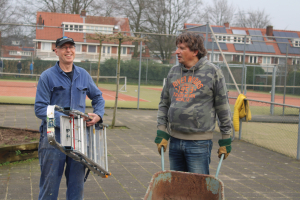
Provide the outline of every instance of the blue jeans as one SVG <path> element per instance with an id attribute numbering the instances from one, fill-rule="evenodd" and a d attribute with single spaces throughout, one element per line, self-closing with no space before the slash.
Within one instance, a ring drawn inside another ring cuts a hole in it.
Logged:
<path id="1" fill-rule="evenodd" d="M 170 170 L 196 173 L 203 174 L 209 174 L 209 165 L 211 161 L 210 157 L 213 144 L 212 140 L 183 140 L 172 137 L 170 137 L 169 152 Z"/>
<path id="2" fill-rule="evenodd" d="M 47 148 L 39 149 L 39 160 L 41 171 L 40 184 L 39 186 L 40 190 L 39 195 L 39 200 L 57 200 L 61 180 L 65 167 L 65 173 L 67 186 L 66 197 L 67 200 L 82 200 L 83 198 L 84 183 L 85 169 L 84 165 L 72 159 L 53 147 L 51 148 Z"/>

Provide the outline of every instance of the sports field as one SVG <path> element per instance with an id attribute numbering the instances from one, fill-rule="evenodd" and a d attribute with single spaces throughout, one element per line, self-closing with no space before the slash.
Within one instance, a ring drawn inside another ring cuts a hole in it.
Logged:
<path id="1" fill-rule="evenodd" d="M 18 81 L 0 80 L 0 103 L 30 104 L 34 104 L 36 93 L 36 81 Z M 148 86 L 140 86 L 139 107 L 140 108 L 157 109 L 158 107 L 159 99 L 162 87 Z M 118 107 L 131 108 L 137 108 L 138 96 L 138 86 L 134 85 L 127 85 L 126 92 L 119 92 Z M 106 102 L 106 107 L 113 107 L 115 102 L 116 90 L 116 84 L 99 84 L 99 89 L 103 92 L 103 97 Z M 91 102 L 87 96 L 86 105 L 91 106 Z"/>
<path id="2" fill-rule="evenodd" d="M 0 103 L 30 104 L 34 104 L 35 97 L 36 93 L 36 81 L 27 81 L 5 80 L 0 80 Z M 162 89 L 162 86 L 140 86 L 139 108 L 148 109 L 157 109 Z M 126 92 L 119 92 L 119 96 L 118 107 L 123 108 L 137 108 L 138 94 L 138 85 L 127 85 Z M 116 91 L 116 84 L 99 84 L 99 89 L 103 92 L 103 97 L 106 101 L 106 107 L 112 107 L 114 106 Z M 248 91 L 246 95 L 247 99 L 252 99 L 264 101 L 271 101 L 271 93 Z M 296 96 L 287 95 L 285 100 L 285 104 L 290 105 L 296 106 L 300 106 L 300 98 Z M 267 107 L 270 105 L 263 104 L 258 102 L 250 101 L 250 106 L 254 107 L 259 106 L 257 107 L 263 106 Z M 283 103 L 283 95 L 275 95 L 275 103 Z M 235 91 L 229 91 L 229 97 L 237 97 L 238 93 Z M 231 106 L 235 104 L 236 99 L 228 99 Z M 86 104 L 89 107 L 91 102 L 87 97 Z"/>

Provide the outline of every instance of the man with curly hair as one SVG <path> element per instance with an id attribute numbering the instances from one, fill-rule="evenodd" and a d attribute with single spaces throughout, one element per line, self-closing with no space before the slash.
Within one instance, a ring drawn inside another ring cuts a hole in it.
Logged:
<path id="1" fill-rule="evenodd" d="M 186 32 L 179 35 L 176 39 L 177 50 L 175 52 L 178 58 L 179 64 L 172 67 L 169 71 L 165 85 L 161 94 L 157 118 L 157 136 L 155 140 L 160 154 L 162 146 L 165 152 L 170 138 L 169 152 L 170 168 L 172 170 L 205 174 L 209 174 L 209 166 L 211 159 L 212 140 L 216 122 L 216 113 L 220 121 L 220 130 L 223 138 L 219 140 L 219 158 L 223 153 L 225 160 L 231 150 L 231 140 L 230 136 L 231 130 L 231 120 L 230 109 L 227 96 L 227 90 L 223 73 L 220 68 L 209 62 L 206 56 L 207 52 L 203 44 L 203 38 L 197 33 Z"/>

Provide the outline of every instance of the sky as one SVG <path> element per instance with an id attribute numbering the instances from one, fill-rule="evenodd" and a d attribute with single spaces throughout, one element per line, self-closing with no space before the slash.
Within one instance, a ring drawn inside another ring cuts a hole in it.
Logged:
<path id="1" fill-rule="evenodd" d="M 232 3 L 236 8 L 239 8 L 246 11 L 250 9 L 265 9 L 265 12 L 270 15 L 271 23 L 272 26 L 273 24 L 273 29 L 288 30 L 300 31 L 300 0 L 228 0 L 229 5 L 230 4 Z"/>

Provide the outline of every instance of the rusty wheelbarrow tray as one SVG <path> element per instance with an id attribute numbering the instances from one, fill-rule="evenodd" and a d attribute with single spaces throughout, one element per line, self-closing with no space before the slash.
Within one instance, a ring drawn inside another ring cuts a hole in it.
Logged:
<path id="1" fill-rule="evenodd" d="M 224 186 L 222 181 L 217 178 L 221 165 L 224 155 L 222 155 L 217 170 L 216 176 L 193 173 L 174 171 L 168 170 L 155 173 L 152 178 L 149 186 L 145 195 L 144 200 L 207 200 L 221 200 L 225 199 L 224 194 Z M 164 170 L 163 152 L 162 150 L 162 170 Z"/>

